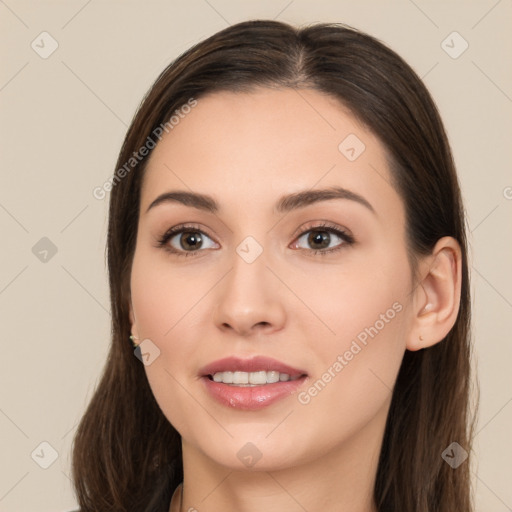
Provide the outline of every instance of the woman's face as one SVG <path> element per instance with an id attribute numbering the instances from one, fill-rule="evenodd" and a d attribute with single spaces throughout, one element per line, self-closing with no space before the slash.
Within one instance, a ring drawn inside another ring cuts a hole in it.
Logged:
<path id="1" fill-rule="evenodd" d="M 133 333 L 141 339 L 147 377 L 160 408 L 182 437 L 184 446 L 219 465 L 234 468 L 276 469 L 305 464 L 333 452 L 357 454 L 357 447 L 380 442 L 394 383 L 405 349 L 405 340 L 411 324 L 411 275 L 406 248 L 404 207 L 392 185 L 383 145 L 332 98 L 312 90 L 259 90 L 251 94 L 217 93 L 203 98 L 161 139 L 150 158 L 141 193 L 141 207 L 131 279 Z M 217 206 L 216 211 L 207 201 L 159 197 L 172 192 L 207 195 Z M 256 383 L 282 379 L 272 384 L 244 386 L 212 381 L 205 373 L 218 373 L 214 380 Z M 287 374 L 301 377 L 287 383 L 282 364 L 292 368 Z M 170 228 L 186 227 L 188 231 L 165 236 Z M 259 356 L 276 361 L 258 361 L 252 366 L 243 365 Z M 224 358 L 237 358 L 209 369 L 209 365 Z M 339 191 L 330 196 L 319 191 Z"/>

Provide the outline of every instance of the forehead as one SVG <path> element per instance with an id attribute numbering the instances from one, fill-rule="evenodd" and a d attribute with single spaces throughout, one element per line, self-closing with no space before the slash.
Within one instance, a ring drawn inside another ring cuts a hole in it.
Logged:
<path id="1" fill-rule="evenodd" d="M 155 197 L 168 189 L 191 190 L 219 197 L 220 203 L 243 205 L 246 209 L 252 206 L 260 209 L 283 194 L 306 189 L 342 186 L 362 195 L 368 196 L 385 210 L 392 202 L 402 202 L 393 188 L 385 149 L 379 139 L 369 131 L 335 98 L 314 90 L 262 89 L 249 93 L 217 92 L 198 99 L 197 105 L 181 116 L 179 122 L 164 136 L 153 151 L 148 163 L 142 191 L 141 205 L 143 212 Z"/>

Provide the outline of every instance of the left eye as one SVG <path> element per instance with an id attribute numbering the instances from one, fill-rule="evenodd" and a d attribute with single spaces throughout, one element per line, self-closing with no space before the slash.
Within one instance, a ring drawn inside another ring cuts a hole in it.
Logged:
<path id="1" fill-rule="evenodd" d="M 331 249 L 338 246 L 343 245 L 343 243 L 349 242 L 348 237 L 343 232 L 332 229 L 313 229 L 307 231 L 300 236 L 294 246 L 295 247 L 312 250 L 316 250 Z M 308 247 L 302 247 L 300 244 L 301 240 L 310 246 Z"/>

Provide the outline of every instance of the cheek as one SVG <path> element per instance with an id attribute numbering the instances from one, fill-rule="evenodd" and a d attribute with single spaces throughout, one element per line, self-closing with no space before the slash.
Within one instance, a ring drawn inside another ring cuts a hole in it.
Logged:
<path id="1" fill-rule="evenodd" d="M 407 255 L 400 252 L 372 250 L 351 255 L 338 267 L 319 266 L 297 277 L 290 274 L 287 278 L 296 294 L 308 305 L 309 314 L 294 315 L 294 311 L 289 311 L 294 321 L 300 323 L 308 319 L 311 329 L 316 326 L 317 334 L 314 338 L 321 336 L 325 342 L 313 345 L 315 352 L 327 355 L 348 349 L 352 341 L 356 339 L 363 344 L 374 338 L 381 340 L 378 346 L 383 346 L 390 342 L 405 345 L 404 336 L 397 336 L 407 303 L 411 285 L 409 269 Z"/>
<path id="2" fill-rule="evenodd" d="M 316 450 L 328 453 L 334 446 L 357 437 L 360 432 L 368 442 L 382 433 L 395 382 L 405 350 L 406 308 L 400 303 L 385 295 L 378 298 L 368 296 L 364 301 L 354 300 L 347 306 L 335 327 L 337 336 L 324 336 L 310 354 L 311 360 L 316 362 L 313 366 L 313 373 L 305 389 L 297 396 L 298 410 L 295 420 L 299 422 L 304 436 L 303 442 L 307 444 L 307 435 L 314 435 L 317 440 Z"/>
<path id="3" fill-rule="evenodd" d="M 161 257 L 156 258 L 148 251 L 141 250 L 135 253 L 131 275 L 131 294 L 136 324 L 135 330 L 141 340 L 148 339 L 157 347 L 159 353 L 145 369 L 149 384 L 157 402 L 165 415 L 175 428 L 181 432 L 189 430 L 187 411 L 194 402 L 190 394 L 190 386 L 196 376 L 194 363 L 197 359 L 199 347 L 190 341 L 197 337 L 199 316 L 204 320 L 207 301 L 203 301 L 217 280 L 216 273 L 169 271 L 169 264 Z"/>
<path id="4" fill-rule="evenodd" d="M 319 286 L 307 294 L 308 304 L 322 320 L 324 325 L 317 323 L 317 335 L 310 334 L 311 343 L 305 348 L 305 359 L 313 362 L 313 374 L 309 386 L 298 399 L 307 411 L 306 421 L 313 422 L 330 410 L 333 436 L 338 428 L 354 429 L 370 419 L 382 407 L 388 403 L 404 353 L 408 318 L 407 301 L 411 283 L 409 272 L 402 269 L 409 269 L 406 255 L 394 254 L 387 257 L 381 254 L 378 262 L 365 261 L 361 268 L 350 267 L 350 272 L 340 272 L 318 282 Z M 326 425 L 321 427 L 327 431 L 332 428 Z"/>
<path id="5" fill-rule="evenodd" d="M 194 316 L 197 305 L 208 293 L 218 279 L 218 268 L 212 271 L 199 268 L 195 270 L 183 269 L 168 262 L 164 254 L 155 255 L 153 250 L 142 249 L 135 252 L 131 275 L 131 295 L 139 336 L 157 340 L 161 343 L 166 343 L 175 337 L 175 333 L 183 323 L 189 323 Z"/>

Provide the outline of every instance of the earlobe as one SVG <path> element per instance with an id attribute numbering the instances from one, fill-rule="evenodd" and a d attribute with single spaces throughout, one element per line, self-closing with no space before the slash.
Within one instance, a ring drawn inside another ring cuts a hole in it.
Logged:
<path id="1" fill-rule="evenodd" d="M 459 311 L 461 287 L 461 253 L 460 244 L 452 237 L 442 237 L 436 244 L 431 254 L 420 264 L 422 278 L 415 291 L 413 299 L 414 316 L 413 321 L 406 344 L 408 350 L 415 351 L 432 346 L 444 339 L 455 323 Z"/>

